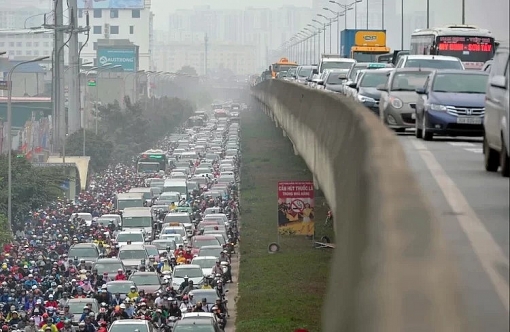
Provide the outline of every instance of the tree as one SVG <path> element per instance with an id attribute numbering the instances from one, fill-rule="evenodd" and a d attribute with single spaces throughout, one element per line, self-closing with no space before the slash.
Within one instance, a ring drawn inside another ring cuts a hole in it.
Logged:
<path id="1" fill-rule="evenodd" d="M 8 243 L 12 241 L 12 234 L 9 233 L 8 228 L 8 220 L 5 214 L 0 213 L 0 228 L 1 226 L 0 233 L 0 245 L 2 245 Z"/>
<path id="2" fill-rule="evenodd" d="M 196 76 L 194 77 L 198 76 L 196 69 L 190 66 L 184 66 L 176 72 L 179 75 L 181 75 Z"/>
<path id="3" fill-rule="evenodd" d="M 113 149 L 113 144 L 100 135 L 96 135 L 94 131 L 86 130 L 85 133 L 85 155 L 90 156 L 90 168 L 94 171 L 100 171 L 106 169 L 110 162 Z M 66 156 L 83 156 L 83 148 L 84 134 L 82 129 L 71 134 L 66 140 Z"/>
<path id="4" fill-rule="evenodd" d="M 62 167 L 35 167 L 29 161 L 24 158 L 12 158 L 12 201 L 13 229 L 15 230 L 23 227 L 23 222 L 31 210 L 37 209 L 47 205 L 63 195 L 62 185 L 67 179 Z M 0 214 L 8 216 L 8 184 L 6 180 L 0 183 Z M 7 156 L 2 155 L 0 158 L 0 178 L 8 178 L 8 161 Z"/>

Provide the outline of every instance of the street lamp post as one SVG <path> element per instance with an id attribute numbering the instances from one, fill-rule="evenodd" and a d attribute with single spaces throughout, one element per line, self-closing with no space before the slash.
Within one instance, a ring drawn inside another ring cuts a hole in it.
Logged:
<path id="1" fill-rule="evenodd" d="M 49 56 L 45 56 L 21 62 L 13 66 L 8 73 L 7 79 L 8 89 L 7 114 L 7 134 L 8 156 L 8 210 L 7 214 L 8 222 L 8 229 L 12 234 L 12 167 L 12 75 L 16 68 L 24 64 L 43 61 L 49 58 Z"/>
<path id="2" fill-rule="evenodd" d="M 326 30 L 325 29 L 325 24 L 315 19 L 312 19 L 312 21 L 319 24 L 319 27 L 315 27 L 318 29 L 319 37 L 318 56 L 319 62 L 321 57 L 320 55 L 321 51 L 320 40 L 320 36 L 322 32 L 322 30 Z M 324 32 L 324 37 L 323 35 L 324 41 L 324 45 L 325 43 L 325 31 Z M 324 54 L 325 52 L 325 47 L 324 49 Z"/>
<path id="3" fill-rule="evenodd" d="M 349 4 L 345 5 L 338 2 L 339 1 L 330 0 L 329 2 L 337 5 L 343 9 L 345 14 L 345 29 L 347 29 L 347 13 L 346 11 L 354 9 L 355 13 L 355 28 L 357 28 L 357 4 L 363 1 L 361 0 L 356 0 L 353 2 Z M 352 7 L 354 6 L 355 8 Z"/>
<path id="4" fill-rule="evenodd" d="M 331 18 L 319 13 L 319 14 L 316 15 L 324 18 L 329 21 L 329 53 L 332 53 L 332 18 Z"/>

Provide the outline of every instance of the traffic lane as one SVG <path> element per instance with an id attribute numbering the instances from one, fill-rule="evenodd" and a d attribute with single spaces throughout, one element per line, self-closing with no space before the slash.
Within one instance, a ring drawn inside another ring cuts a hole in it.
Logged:
<path id="1" fill-rule="evenodd" d="M 485 172 L 483 157 L 482 138 L 434 138 L 433 141 L 420 141 L 432 153 L 446 173 L 450 177 L 466 199 L 486 228 L 504 252 L 507 258 L 509 257 L 509 229 L 510 193 L 510 182 L 507 178 L 503 178 L 500 173 Z M 401 141 L 417 140 L 411 136 L 400 136 Z M 404 143 L 406 150 L 415 150 L 414 144 Z"/>
<path id="2" fill-rule="evenodd" d="M 468 321 L 469 331 L 509 331 L 508 308 L 502 303 L 501 289 L 496 287 L 476 252 L 471 241 L 459 222 L 459 216 L 463 212 L 456 211 L 448 202 L 442 189 L 437 182 L 429 166 L 425 162 L 414 144 L 414 137 L 402 136 L 400 138 L 407 155 L 407 161 L 440 221 L 440 225 L 444 238 L 451 249 L 452 263 L 456 265 L 459 276 L 459 287 L 461 300 L 464 305 Z M 500 264 L 503 266 L 496 266 L 494 270 L 498 270 L 503 280 L 503 289 L 508 289 L 508 264 Z M 432 149 L 443 150 L 439 153 L 435 151 L 435 155 L 446 153 L 456 153 L 451 148 L 439 146 Z M 456 169 L 460 172 L 466 172 L 464 164 Z M 477 170 L 471 170 L 472 173 L 482 176 Z M 429 143 L 423 146 L 428 150 Z M 505 231 L 506 236 L 508 239 L 508 231 Z"/>

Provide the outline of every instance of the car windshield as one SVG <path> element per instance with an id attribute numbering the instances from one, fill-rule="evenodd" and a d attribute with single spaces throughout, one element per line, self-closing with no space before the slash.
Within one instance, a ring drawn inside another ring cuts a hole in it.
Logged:
<path id="1" fill-rule="evenodd" d="M 152 220 L 150 216 L 146 216 L 148 217 L 124 217 L 123 220 L 122 226 L 125 227 L 131 228 L 136 227 L 151 227 L 152 225 Z"/>
<path id="2" fill-rule="evenodd" d="M 157 247 L 155 246 L 146 246 L 146 250 L 148 254 L 148 255 L 157 256 L 159 255 L 159 252 Z"/>
<path id="3" fill-rule="evenodd" d="M 145 259 L 147 258 L 147 254 L 145 250 L 143 249 L 136 250 L 132 250 L 126 249 L 128 250 L 123 250 L 121 249 L 119 253 L 119 259 L 141 259 L 139 260 Z"/>
<path id="4" fill-rule="evenodd" d="M 463 69 L 461 61 L 445 60 L 420 59 L 408 59 L 405 64 L 405 68 L 421 68 L 444 69 L 458 69 L 462 70 Z"/>
<path id="5" fill-rule="evenodd" d="M 78 314 L 81 315 L 83 311 L 84 306 L 87 304 L 93 302 L 91 301 L 87 301 L 89 302 L 83 301 L 68 301 L 67 303 L 69 306 L 69 311 L 74 314 Z"/>
<path id="6" fill-rule="evenodd" d="M 223 248 L 219 247 L 221 248 L 202 248 L 200 249 L 199 256 L 211 256 L 218 257 L 220 256 L 222 251 L 223 251 Z"/>
<path id="7" fill-rule="evenodd" d="M 139 286 L 146 285 L 159 285 L 160 281 L 159 277 L 155 274 L 138 274 L 134 273 L 129 279 L 129 280 L 134 282 L 135 284 Z"/>
<path id="8" fill-rule="evenodd" d="M 175 332 L 215 332 L 215 330 L 212 324 L 211 323 L 201 322 L 199 320 L 195 320 L 193 324 L 178 324 L 174 327 L 172 331 Z"/>
<path id="9" fill-rule="evenodd" d="M 203 277 L 203 273 L 201 269 L 202 268 L 176 268 L 173 277 L 176 278 L 185 278 L 183 277 L 187 276 L 190 278 L 194 278 Z"/>
<path id="10" fill-rule="evenodd" d="M 146 324 L 142 323 L 133 323 L 131 324 L 112 324 L 109 329 L 108 332 L 117 332 L 134 331 L 145 332 L 149 332 L 149 331 Z"/>
<path id="11" fill-rule="evenodd" d="M 301 68 L 298 72 L 298 76 L 301 77 L 309 77 L 312 72 L 313 69 L 311 68 Z"/>
<path id="12" fill-rule="evenodd" d="M 360 87 L 373 88 L 377 87 L 378 85 L 385 84 L 387 81 L 388 77 L 386 72 L 368 72 L 363 75 L 363 76 L 360 82 Z"/>
<path id="13" fill-rule="evenodd" d="M 351 68 L 353 64 L 353 62 L 337 61 L 326 61 L 322 63 L 322 71 L 330 69 L 345 69 L 347 70 Z"/>
<path id="14" fill-rule="evenodd" d="M 74 247 L 76 248 L 71 248 L 68 253 L 68 257 L 79 257 L 77 258 L 86 257 L 92 257 L 96 258 L 99 256 L 98 251 L 94 248 L 84 248 Z"/>
<path id="15" fill-rule="evenodd" d="M 342 74 L 337 72 L 333 72 L 328 75 L 326 83 L 330 85 L 339 85 L 346 79 L 340 77 L 341 75 L 339 74 Z M 344 75 L 345 78 L 345 72 L 343 75 Z"/>
<path id="16" fill-rule="evenodd" d="M 161 234 L 160 237 L 162 239 L 172 239 L 178 244 L 183 242 L 182 237 L 180 234 Z"/>
<path id="17" fill-rule="evenodd" d="M 94 269 L 98 270 L 98 275 L 102 275 L 106 272 L 110 274 L 111 273 L 115 273 L 120 269 L 124 270 L 122 265 L 121 262 L 113 262 L 105 263 L 99 262 L 94 265 Z"/>
<path id="18" fill-rule="evenodd" d="M 192 264 L 194 264 L 198 265 L 202 268 L 211 268 L 215 265 L 216 261 L 216 259 L 197 259 L 192 261 Z"/>
<path id="19" fill-rule="evenodd" d="M 107 284 L 107 290 L 112 294 L 116 294 L 118 293 L 122 294 L 126 294 L 130 292 L 130 287 L 134 284 L 130 282 L 115 282 Z"/>
<path id="20" fill-rule="evenodd" d="M 178 234 L 183 236 L 186 234 L 185 230 L 181 227 L 167 227 L 169 228 L 164 228 L 161 232 L 161 234 Z"/>
<path id="21" fill-rule="evenodd" d="M 171 250 L 175 250 L 176 249 L 176 245 L 174 241 L 155 241 L 151 243 L 158 249 L 161 250 L 166 250 L 169 246 Z"/>
<path id="22" fill-rule="evenodd" d="M 416 88 L 423 87 L 427 77 L 431 73 L 427 71 L 418 71 L 416 72 L 412 72 L 398 73 L 394 75 L 392 82 L 391 91 L 415 91 Z"/>
<path id="23" fill-rule="evenodd" d="M 485 94 L 488 78 L 488 74 L 452 74 L 447 73 L 443 74 L 436 74 L 433 85 L 432 90 L 436 92 L 461 93 Z"/>
<path id="24" fill-rule="evenodd" d="M 135 242 L 144 242 L 144 238 L 142 233 L 119 233 L 116 240 L 118 242 L 130 242 L 128 241 Z"/>
<path id="25" fill-rule="evenodd" d="M 170 213 L 165 216 L 165 223 L 175 222 L 180 223 L 191 223 L 191 220 L 189 215 L 177 215 Z"/>
<path id="26" fill-rule="evenodd" d="M 102 226 L 106 226 L 110 224 L 111 223 L 115 223 L 115 219 L 111 218 L 98 218 L 96 222 L 100 225 Z"/>
<path id="27" fill-rule="evenodd" d="M 200 248 L 204 246 L 215 245 L 220 245 L 218 240 L 216 238 L 212 239 L 198 239 L 194 238 L 193 245 L 196 248 Z"/>

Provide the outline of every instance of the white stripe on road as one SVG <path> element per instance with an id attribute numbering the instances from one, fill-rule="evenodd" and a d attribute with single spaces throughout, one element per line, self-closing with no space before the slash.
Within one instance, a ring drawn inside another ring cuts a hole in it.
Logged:
<path id="1" fill-rule="evenodd" d="M 492 236 L 487 230 L 467 201 L 462 193 L 452 180 L 446 173 L 432 153 L 422 142 L 412 139 L 412 143 L 434 178 L 444 195 L 448 203 L 454 212 L 459 213 L 456 217 L 459 223 L 466 235 L 483 268 L 488 275 L 502 303 L 508 312 L 510 299 L 509 292 L 509 286 L 505 278 L 498 273 L 497 268 L 499 266 L 509 267 L 509 262 L 501 249 Z"/>
<path id="2" fill-rule="evenodd" d="M 464 150 L 475 153 L 479 154 L 483 154 L 483 148 L 465 148 Z"/>
<path id="3" fill-rule="evenodd" d="M 449 145 L 460 147 L 471 147 L 475 146 L 475 144 L 467 142 L 448 142 Z"/>

